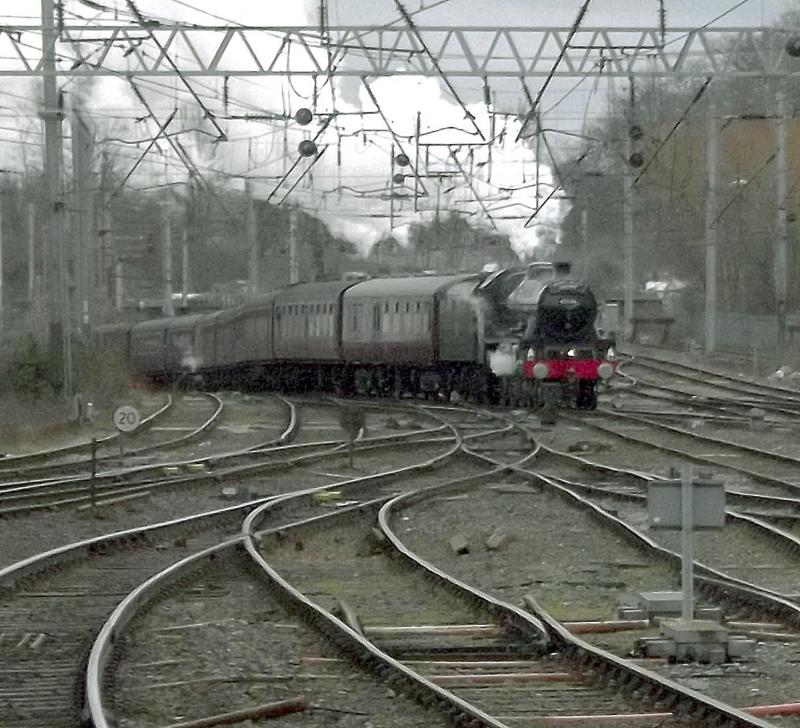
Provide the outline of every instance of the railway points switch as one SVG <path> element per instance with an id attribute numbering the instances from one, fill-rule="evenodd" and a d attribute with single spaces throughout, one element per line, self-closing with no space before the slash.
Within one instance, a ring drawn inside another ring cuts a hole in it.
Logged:
<path id="1" fill-rule="evenodd" d="M 739 635 L 731 635 L 729 629 L 717 621 L 698 619 L 689 620 L 679 619 L 671 619 L 661 621 L 661 636 L 654 638 L 644 638 L 637 641 L 636 646 L 637 652 L 648 657 L 664 657 L 679 662 L 697 662 L 713 664 L 750 659 L 754 655 L 755 641 Z"/>
<path id="2" fill-rule="evenodd" d="M 683 596 L 681 591 L 654 591 L 652 592 L 640 592 L 635 597 L 635 601 L 629 597 L 621 600 L 618 609 L 618 618 L 623 619 L 645 619 L 656 620 L 681 616 Z M 693 604 L 693 614 L 696 619 L 721 621 L 723 617 L 722 610 L 717 606 L 706 604 L 699 604 L 694 599 Z"/>

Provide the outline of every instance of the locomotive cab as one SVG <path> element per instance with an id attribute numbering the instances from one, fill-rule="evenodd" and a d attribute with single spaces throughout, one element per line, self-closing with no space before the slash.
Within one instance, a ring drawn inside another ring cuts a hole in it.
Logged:
<path id="1" fill-rule="evenodd" d="M 523 370 L 525 376 L 531 383 L 534 402 L 539 404 L 552 403 L 573 406 L 582 409 L 593 409 L 597 403 L 596 383 L 613 375 L 613 365 L 607 361 L 610 342 L 599 337 L 595 325 L 597 314 L 597 301 L 585 283 L 571 279 L 558 279 L 542 287 L 535 311 L 531 316 L 519 350 L 524 353 Z"/>

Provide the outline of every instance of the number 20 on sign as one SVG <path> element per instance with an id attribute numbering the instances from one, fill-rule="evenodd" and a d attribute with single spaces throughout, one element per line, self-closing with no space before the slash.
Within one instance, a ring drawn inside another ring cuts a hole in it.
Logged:
<path id="1" fill-rule="evenodd" d="M 130 405 L 122 405 L 115 409 L 113 415 L 113 424 L 118 431 L 125 433 L 133 432 L 139 425 L 141 421 L 139 412 L 136 408 Z"/>

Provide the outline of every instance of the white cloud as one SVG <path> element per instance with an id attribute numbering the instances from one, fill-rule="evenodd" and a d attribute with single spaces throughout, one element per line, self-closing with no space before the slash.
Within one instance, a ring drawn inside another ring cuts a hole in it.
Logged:
<path id="1" fill-rule="evenodd" d="M 317 140 L 321 148 L 327 146 L 324 156 L 288 198 L 322 217 L 335 233 L 347 237 L 365 249 L 391 229 L 400 242 L 407 241 L 409 224 L 434 217 L 436 210 L 454 210 L 474 223 L 508 234 L 517 252 L 529 252 L 536 244 L 539 227 L 524 228 L 524 221 L 533 210 L 536 161 L 532 150 L 514 141 L 519 123 L 511 117 L 492 116 L 483 104 L 469 105 L 469 111 L 490 144 L 476 145 L 481 140 L 462 108 L 449 96 L 439 78 L 394 77 L 371 80 L 369 85 L 397 138 L 390 136 L 365 87 L 359 89 L 356 103 L 349 103 L 337 92 L 334 109 L 341 114 Z M 297 159 L 297 143 L 317 133 L 322 117 L 333 110 L 329 87 L 318 88 L 317 117 L 309 127 L 271 122 L 218 119 L 230 141 L 217 144 L 210 142 L 215 126 L 200 117 L 186 87 L 178 80 L 136 81 L 162 122 L 176 103 L 186 109 L 169 129 L 201 128 L 206 134 L 182 134 L 181 141 L 204 171 L 254 176 L 257 197 L 267 197 L 284 171 Z M 132 121 L 146 114 L 126 80 L 104 77 L 83 86 L 68 80 L 64 85 L 69 96 L 86 95 L 88 112 L 97 125 L 98 137 L 148 138 L 155 130 L 154 122 Z M 285 78 L 229 81 L 229 114 L 294 113 L 300 106 L 312 106 L 313 83 L 309 78 L 294 77 L 289 84 Z M 192 0 L 189 4 L 237 22 L 252 24 L 314 24 L 317 2 L 252 2 L 248 0 Z M 168 163 L 153 150 L 130 183 L 139 186 L 187 180 L 187 172 L 162 141 Z M 139 0 L 137 6 L 145 16 L 213 24 L 220 21 L 174 2 Z M 218 79 L 192 79 L 191 85 L 209 109 L 222 117 L 223 82 Z M 416 187 L 427 192 L 416 198 L 412 167 L 399 167 L 391 162 L 392 145 L 396 154 L 402 149 L 418 166 L 421 179 Z M 25 118 L 10 123 L 39 130 L 35 101 L 22 110 Z M 31 0 L 4 0 L 4 12 L 31 15 Z M 272 200 L 278 202 L 311 160 L 303 160 Z M 555 200 L 543 209 L 539 222 L 557 222 L 561 211 Z M 3 86 L 31 98 L 39 82 L 19 82 Z M 550 191 L 551 173 L 543 163 L 539 168 L 541 198 Z M 123 167 L 138 157 L 141 148 L 128 146 L 121 149 Z M 91 17 L 93 11 L 75 0 L 68 1 L 67 8 Z M 264 36 L 261 51 L 275 50 L 281 40 Z M 0 161 L 17 152 L 0 142 Z M 172 49 L 176 61 L 189 52 L 176 43 Z M 209 53 L 220 38 L 208 39 L 204 51 Z M 405 175 L 401 183 L 392 185 L 391 179 L 396 173 Z M 420 147 L 416 142 L 417 113 L 420 119 Z"/>

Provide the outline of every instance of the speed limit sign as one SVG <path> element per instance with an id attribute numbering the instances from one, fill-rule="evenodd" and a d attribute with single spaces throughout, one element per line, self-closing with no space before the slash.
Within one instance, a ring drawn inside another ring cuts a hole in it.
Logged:
<path id="1" fill-rule="evenodd" d="M 129 433 L 134 431 L 139 425 L 141 421 L 140 415 L 137 409 L 130 405 L 122 405 L 115 409 L 113 415 L 113 423 L 117 430 L 124 433 Z"/>

